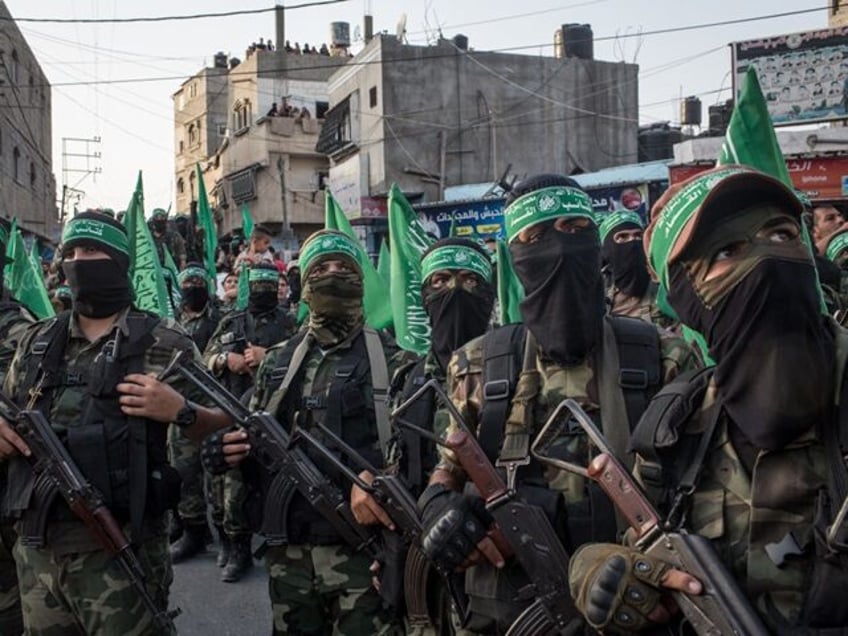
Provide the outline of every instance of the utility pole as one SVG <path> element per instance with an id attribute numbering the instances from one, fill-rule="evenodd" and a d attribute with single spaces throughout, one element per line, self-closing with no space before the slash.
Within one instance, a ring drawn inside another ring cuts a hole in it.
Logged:
<path id="1" fill-rule="evenodd" d="M 282 234 L 282 238 L 284 249 L 291 250 L 295 249 L 293 233 L 289 222 L 287 198 L 285 174 L 285 161 L 281 153 L 277 160 L 277 167 L 280 180 L 281 199 L 283 224 Z"/>
<path id="2" fill-rule="evenodd" d="M 62 137 L 62 196 L 60 212 L 60 226 L 64 224 L 66 216 L 66 206 L 71 197 L 75 197 L 77 204 L 84 197 L 85 193 L 76 187 L 88 176 L 100 174 L 102 170 L 98 160 L 102 157 L 99 150 L 94 150 L 93 145 L 102 143 L 99 136 L 89 138 Z M 71 175 L 82 174 L 73 184 L 69 184 Z"/>

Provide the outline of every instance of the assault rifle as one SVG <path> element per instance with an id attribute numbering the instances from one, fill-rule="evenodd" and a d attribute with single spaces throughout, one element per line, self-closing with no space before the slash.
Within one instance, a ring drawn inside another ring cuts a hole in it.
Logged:
<path id="1" fill-rule="evenodd" d="M 288 542 L 284 532 L 288 525 L 287 512 L 294 493 L 299 492 L 317 512 L 325 518 L 344 541 L 357 551 L 362 551 L 375 559 L 379 557 L 378 534 L 355 521 L 349 502 L 339 487 L 326 477 L 303 448 L 293 443 L 294 439 L 273 416 L 266 412 L 252 412 L 214 378 L 207 369 L 197 363 L 189 353 L 181 352 L 176 354 L 163 375 L 179 374 L 197 388 L 247 432 L 251 447 L 250 455 L 269 473 L 276 476 L 267 498 L 274 505 L 265 507 L 265 514 L 276 513 L 274 527 L 283 528 L 283 535 L 266 536 L 267 545 L 283 545 Z"/>
<path id="2" fill-rule="evenodd" d="M 584 623 L 569 594 L 568 579 L 569 556 L 543 510 L 522 501 L 515 490 L 516 470 L 530 459 L 526 457 L 510 461 L 498 461 L 499 467 L 505 469 L 507 477 L 506 483 L 488 458 L 474 435 L 468 428 L 463 418 L 437 381 L 430 380 L 393 413 L 394 425 L 409 429 L 451 450 L 459 463 L 479 492 L 495 522 L 488 534 L 505 557 L 515 556 L 530 581 L 528 587 L 519 591 L 519 597 L 536 599 L 516 620 L 507 632 L 508 636 L 538 636 L 556 633 L 577 634 L 583 629 Z M 401 418 L 402 413 L 417 399 L 431 393 L 446 408 L 460 429 L 443 440 L 432 433 Z"/>
<path id="3" fill-rule="evenodd" d="M 177 633 L 172 619 L 181 613 L 179 609 L 169 611 L 161 609 L 155 602 L 145 586 L 146 575 L 141 565 L 120 525 L 105 504 L 102 494 L 86 479 L 40 410 L 21 409 L 5 395 L 0 392 L 0 414 L 26 443 L 32 452 L 28 459 L 36 479 L 45 479 L 53 485 L 75 515 L 82 520 L 99 545 L 110 555 L 114 557 L 152 617 L 158 632 L 165 634 Z"/>
<path id="4" fill-rule="evenodd" d="M 704 589 L 700 595 L 692 596 L 679 592 L 672 592 L 675 600 L 693 629 L 701 636 L 765 636 L 769 633 L 733 578 L 719 558 L 711 544 L 706 538 L 680 530 L 663 529 L 658 513 L 644 495 L 636 481 L 614 454 L 603 436 L 586 413 L 575 400 L 567 399 L 560 403 L 534 441 L 530 451 L 534 457 L 545 464 L 580 475 L 597 483 L 617 508 L 635 533 L 635 549 L 670 563 L 676 568 L 687 572 L 701 581 Z M 589 441 L 599 452 L 585 467 L 550 454 L 557 440 L 562 439 L 562 433 L 575 422 L 587 434 Z"/>

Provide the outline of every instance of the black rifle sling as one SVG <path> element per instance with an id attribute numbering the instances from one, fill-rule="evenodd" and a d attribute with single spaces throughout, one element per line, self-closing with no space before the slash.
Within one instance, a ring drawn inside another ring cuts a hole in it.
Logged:
<path id="1" fill-rule="evenodd" d="M 420 435 L 404 428 L 398 431 L 401 448 L 401 475 L 407 482 L 413 492 L 419 494 L 423 489 L 425 480 L 423 454 L 431 452 L 432 443 L 424 444 Z M 428 394 L 412 404 L 404 418 L 418 426 L 432 431 L 434 414 L 434 402 L 432 396 Z M 425 374 L 426 360 L 422 358 L 410 368 L 406 376 L 401 394 L 403 403 L 410 398 L 428 379 Z"/>
<path id="2" fill-rule="evenodd" d="M 478 437 L 482 448 L 489 459 L 494 463 L 500 454 L 504 439 L 506 422 L 521 368 L 523 349 L 522 345 L 527 331 L 522 324 L 511 324 L 492 331 L 485 336 L 483 343 L 483 403 L 480 415 L 480 428 Z"/>

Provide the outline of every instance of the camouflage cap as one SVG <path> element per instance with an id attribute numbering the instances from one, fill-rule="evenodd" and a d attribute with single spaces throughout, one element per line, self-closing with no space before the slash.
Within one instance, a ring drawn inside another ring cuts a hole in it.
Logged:
<path id="1" fill-rule="evenodd" d="M 518 198 L 507 207 L 504 213 L 504 219 L 507 241 L 512 242 L 523 230 L 543 222 L 563 217 L 586 218 L 594 222 L 595 218 L 591 201 L 587 193 L 578 188 L 563 186 L 553 186 L 532 191 Z"/>
<path id="2" fill-rule="evenodd" d="M 803 209 L 801 203 L 793 191 L 780 181 L 748 166 L 736 165 L 726 165 L 699 174 L 669 189 L 652 208 L 650 224 L 646 230 L 644 243 L 649 265 L 662 284 L 668 285 L 667 274 L 669 264 L 679 257 L 690 243 L 699 222 L 716 211 L 712 204 L 718 195 L 727 195 L 735 193 L 759 193 L 763 201 L 779 202 L 800 219 Z"/>
<path id="3" fill-rule="evenodd" d="M 634 224 L 643 229 L 644 229 L 644 223 L 640 215 L 634 212 L 626 211 L 617 211 L 606 215 L 602 218 L 599 218 L 600 224 L 599 228 L 601 244 L 608 234 L 618 227 L 627 224 Z"/>
<path id="4" fill-rule="evenodd" d="M 319 259 L 323 260 L 327 257 L 343 258 L 352 262 L 358 271 L 362 271 L 361 263 L 365 257 L 361 246 L 356 240 L 352 239 L 342 232 L 335 230 L 320 230 L 307 238 L 300 251 L 299 260 L 302 278 L 307 278 L 310 269 Z"/>
<path id="5" fill-rule="evenodd" d="M 827 259 L 834 261 L 839 257 L 841 253 L 848 249 L 848 228 L 839 230 L 828 238 L 827 244 L 825 250 L 825 254 Z"/>

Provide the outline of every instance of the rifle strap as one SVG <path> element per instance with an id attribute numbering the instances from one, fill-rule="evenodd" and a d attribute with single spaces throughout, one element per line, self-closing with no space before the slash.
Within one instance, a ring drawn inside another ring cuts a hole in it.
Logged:
<path id="1" fill-rule="evenodd" d="M 275 391 L 268 404 L 266 410 L 270 413 L 276 413 L 286 395 L 311 348 L 313 341 L 313 337 L 307 332 L 305 336 L 300 341 L 295 348 L 281 383 L 279 390 Z"/>
<path id="2" fill-rule="evenodd" d="M 363 330 L 371 374 L 373 398 L 378 438 L 384 461 L 388 455 L 388 447 L 391 434 L 388 399 L 389 395 L 389 375 L 385 355 L 379 334 L 374 330 L 366 326 Z"/>
<path id="3" fill-rule="evenodd" d="M 413 493 L 417 494 L 423 489 L 425 481 L 430 475 L 425 475 L 423 457 L 425 446 L 430 451 L 431 444 L 424 444 L 420 435 L 405 428 L 399 428 L 398 432 L 401 442 L 402 451 L 400 456 L 401 468 L 400 473 L 410 485 Z M 423 428 L 432 429 L 434 422 L 434 398 L 431 391 L 411 405 L 406 417 L 410 421 Z M 421 358 L 408 370 L 401 395 L 403 403 L 424 385 L 428 379 L 425 373 L 426 359 Z"/>
<path id="4" fill-rule="evenodd" d="M 632 454 L 627 453 L 629 438 L 630 426 L 624 426 L 629 422 L 628 413 L 623 390 L 620 381 L 620 370 L 619 349 L 612 323 L 605 318 L 602 323 L 602 343 L 601 362 L 598 377 L 598 386 L 602 427 L 602 431 L 614 453 L 625 465 L 628 470 L 632 470 L 633 464 Z"/>
<path id="5" fill-rule="evenodd" d="M 504 443 L 505 425 L 511 404 L 511 400 L 519 374 L 519 358 L 527 331 L 522 324 L 513 324 L 496 329 L 485 336 L 483 343 L 483 404 L 480 416 L 481 423 L 478 437 L 482 448 L 490 461 L 495 462 Z"/>

